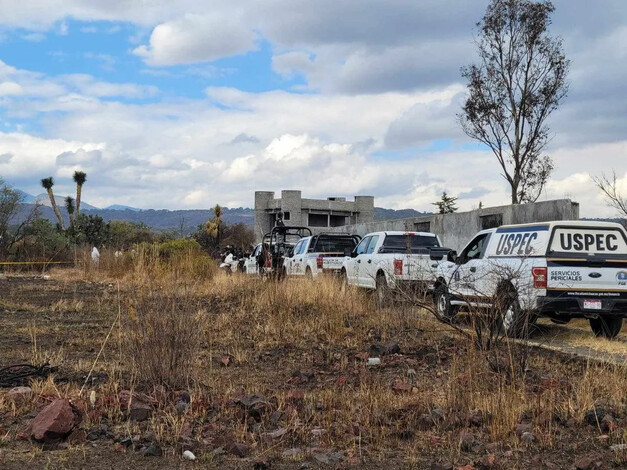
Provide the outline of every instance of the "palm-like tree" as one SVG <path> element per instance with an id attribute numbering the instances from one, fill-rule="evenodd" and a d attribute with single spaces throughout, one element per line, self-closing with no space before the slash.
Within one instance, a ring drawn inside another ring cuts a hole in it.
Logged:
<path id="1" fill-rule="evenodd" d="M 87 176 L 85 172 L 79 171 L 74 171 L 73 179 L 77 186 L 76 191 L 76 215 L 78 216 L 80 209 L 81 197 L 82 191 L 82 187 L 86 181 Z"/>
<path id="2" fill-rule="evenodd" d="M 75 209 L 74 200 L 71 196 L 67 196 L 65 199 L 65 207 L 68 213 L 69 219 L 69 225 L 70 229 L 72 229 L 74 225 L 74 215 Z"/>
<path id="3" fill-rule="evenodd" d="M 58 220 L 60 226 L 63 230 L 65 228 L 63 219 L 56 203 L 53 192 L 52 188 L 54 184 L 53 177 L 49 177 L 41 179 L 41 184 L 43 188 L 47 191 L 53 210 Z"/>

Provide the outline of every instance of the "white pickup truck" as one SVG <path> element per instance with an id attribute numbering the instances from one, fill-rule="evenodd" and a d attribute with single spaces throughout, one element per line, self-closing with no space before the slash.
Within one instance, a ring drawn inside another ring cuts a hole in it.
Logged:
<path id="1" fill-rule="evenodd" d="M 437 264 L 432 257 L 432 253 L 441 247 L 440 241 L 435 234 L 426 232 L 413 232 L 389 231 L 367 234 L 347 259 L 343 263 L 341 271 L 343 284 L 376 290 L 376 297 L 378 305 L 384 305 L 388 300 L 390 291 L 406 288 L 413 291 L 420 290 L 424 293 L 432 287 L 434 279 L 434 270 Z"/>
<path id="2" fill-rule="evenodd" d="M 355 248 L 361 237 L 345 234 L 333 234 L 327 233 L 302 238 L 284 260 L 284 274 L 288 276 L 301 277 L 312 279 L 323 273 L 338 273 L 342 267 L 343 262 Z"/>
<path id="3" fill-rule="evenodd" d="M 615 223 L 579 221 L 557 221 L 551 222 L 499 227 L 479 232 L 458 255 L 453 252 L 449 253 L 447 261 L 438 265 L 434 296 L 437 312 L 442 318 L 451 318 L 461 306 L 495 306 L 498 298 L 500 327 L 503 333 L 513 337 L 526 333 L 528 324 L 540 316 L 548 317 L 557 323 L 566 323 L 575 317 L 588 318 L 594 335 L 612 338 L 620 332 L 623 319 L 627 314 L 627 234 L 622 226 Z"/>

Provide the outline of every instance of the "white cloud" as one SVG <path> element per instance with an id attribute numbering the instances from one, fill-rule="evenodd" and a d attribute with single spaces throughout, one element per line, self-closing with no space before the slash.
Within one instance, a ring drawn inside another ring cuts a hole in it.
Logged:
<path id="1" fill-rule="evenodd" d="M 158 66 L 195 63 L 199 62 L 212 61 L 219 58 L 240 54 L 254 49 L 255 34 L 243 24 L 230 18 L 187 14 L 175 20 L 163 23 L 155 27 L 151 34 L 149 45 L 141 45 L 134 49 L 133 53 L 143 58 L 149 65 Z"/>

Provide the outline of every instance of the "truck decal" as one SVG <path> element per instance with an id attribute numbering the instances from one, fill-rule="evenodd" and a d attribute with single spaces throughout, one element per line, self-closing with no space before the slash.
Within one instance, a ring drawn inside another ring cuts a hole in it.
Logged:
<path id="1" fill-rule="evenodd" d="M 589 253 L 610 255 L 615 254 L 623 254 L 627 253 L 627 243 L 623 234 L 619 231 L 614 229 L 602 228 L 597 229 L 593 228 L 560 227 L 556 227 L 551 242 L 550 250 L 554 252 L 571 253 Z"/>
<path id="2" fill-rule="evenodd" d="M 543 255 L 545 251 L 548 239 L 548 226 L 539 226 L 507 227 L 497 229 L 495 233 L 495 242 L 490 242 L 487 255 L 490 257 L 528 257 L 532 256 Z"/>

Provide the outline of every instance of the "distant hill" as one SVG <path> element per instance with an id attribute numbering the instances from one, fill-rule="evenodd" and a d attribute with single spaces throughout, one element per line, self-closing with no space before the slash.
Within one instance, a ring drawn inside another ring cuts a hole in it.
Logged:
<path id="1" fill-rule="evenodd" d="M 183 228 L 183 233 L 188 234 L 194 232 L 197 227 L 213 217 L 213 209 L 183 210 L 142 210 L 130 207 L 101 209 L 93 208 L 87 204 L 81 203 L 82 213 L 89 215 L 99 215 L 106 221 L 119 220 L 145 224 L 157 231 L 174 230 L 179 231 Z M 254 210 L 249 208 L 223 208 L 223 220 L 229 224 L 242 223 L 250 227 L 254 225 Z M 418 216 L 426 214 L 412 209 L 397 210 L 380 208 L 375 208 L 375 220 L 388 220 Z M 56 223 L 56 218 L 48 200 L 48 204 L 40 207 L 41 217 Z M 33 204 L 24 204 L 19 220 L 32 209 Z M 67 223 L 68 217 L 60 198 L 57 197 L 60 210 Z"/>

